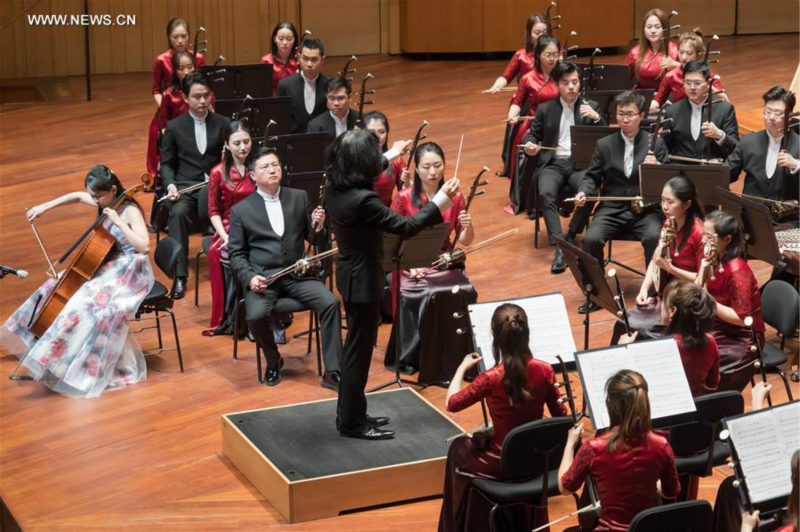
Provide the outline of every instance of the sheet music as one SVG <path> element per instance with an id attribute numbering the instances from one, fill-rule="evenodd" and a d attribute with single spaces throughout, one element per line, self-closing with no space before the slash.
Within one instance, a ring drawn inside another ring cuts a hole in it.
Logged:
<path id="1" fill-rule="evenodd" d="M 800 432 L 797 427 L 800 422 L 800 402 L 796 401 L 779 407 L 762 410 L 726 421 L 726 425 L 738 456 L 751 502 L 757 503 L 777 498 L 787 497 L 791 490 L 790 464 L 792 455 L 800 446 Z"/>
<path id="2" fill-rule="evenodd" d="M 647 382 L 652 419 L 656 419 L 691 412 L 696 410 L 677 346 L 673 337 L 664 339 L 637 343 L 577 353 L 576 359 L 591 410 L 593 426 L 597 429 L 607 428 L 611 425 L 605 403 L 605 382 L 620 370 L 629 369 L 641 373 Z"/>
<path id="3" fill-rule="evenodd" d="M 530 348 L 534 357 L 550 364 L 559 364 L 556 355 L 560 355 L 565 362 L 574 360 L 575 344 L 571 329 L 564 299 L 560 292 L 505 301 L 494 301 L 469 305 L 469 309 L 476 349 L 482 354 L 485 368 L 492 368 L 495 364 L 492 348 L 491 318 L 496 308 L 507 301 L 523 308 L 528 316 L 530 332 Z"/>

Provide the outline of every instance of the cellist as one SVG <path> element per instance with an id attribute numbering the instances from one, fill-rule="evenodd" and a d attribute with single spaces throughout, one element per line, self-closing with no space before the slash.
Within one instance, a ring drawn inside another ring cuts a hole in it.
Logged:
<path id="1" fill-rule="evenodd" d="M 39 380 L 56 392 L 76 397 L 96 397 L 108 388 L 120 387 L 146 379 L 146 367 L 141 350 L 133 337 L 129 336 L 126 317 L 136 311 L 153 286 L 154 278 L 148 257 L 149 237 L 141 208 L 135 200 L 127 197 L 117 209 L 110 208 L 125 191 L 118 177 L 106 165 L 96 165 L 90 169 L 85 179 L 86 191 L 72 192 L 32 208 L 26 213 L 31 222 L 53 208 L 72 203 L 81 203 L 96 208 L 98 215 L 106 216 L 101 226 L 118 242 L 94 275 L 75 292 L 46 331 L 38 339 L 29 329 L 41 308 L 40 304 L 56 289 L 57 279 L 50 279 L 32 294 L 6 321 L 0 329 L 0 343 L 10 351 L 20 357 L 23 365 L 35 380 Z"/>

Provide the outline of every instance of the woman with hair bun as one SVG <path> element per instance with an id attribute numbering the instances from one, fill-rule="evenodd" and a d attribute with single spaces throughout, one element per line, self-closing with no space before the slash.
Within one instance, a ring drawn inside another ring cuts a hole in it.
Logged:
<path id="1" fill-rule="evenodd" d="M 446 406 L 448 412 L 458 412 L 485 399 L 492 419 L 493 430 L 478 437 L 462 436 L 453 441 L 448 452 L 443 500 L 438 531 L 451 532 L 464 530 L 466 515 L 466 496 L 470 481 L 473 477 L 496 478 L 500 471 L 502 445 L 507 434 L 516 427 L 542 418 L 545 403 L 552 417 L 567 415 L 566 407 L 558 402 L 559 394 L 554 385 L 555 377 L 551 365 L 534 358 L 529 347 L 530 330 L 527 315 L 520 306 L 510 303 L 504 303 L 496 308 L 491 321 L 495 366 L 480 374 L 463 390 L 465 373 L 478 364 L 482 358 L 475 353 L 466 356 L 456 371 L 447 393 Z M 546 512 L 538 512 L 537 523 L 542 524 L 548 521 Z"/>

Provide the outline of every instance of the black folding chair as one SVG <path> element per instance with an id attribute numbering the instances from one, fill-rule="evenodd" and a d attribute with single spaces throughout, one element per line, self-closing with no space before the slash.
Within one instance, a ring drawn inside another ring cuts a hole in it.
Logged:
<path id="1" fill-rule="evenodd" d="M 767 372 L 778 373 L 783 380 L 789 401 L 794 399 L 786 373 L 780 367 L 787 363 L 787 357 L 784 350 L 787 337 L 791 337 L 797 328 L 800 317 L 800 295 L 792 285 L 782 280 L 774 280 L 767 283 L 763 289 L 761 299 L 762 316 L 767 324 L 776 329 L 780 340 L 780 348 L 767 341 L 762 349 L 762 359 Z"/>
<path id="2" fill-rule="evenodd" d="M 701 499 L 658 506 L 639 512 L 629 525 L 628 532 L 707 532 L 713 530 L 713 513 L 710 503 Z"/>

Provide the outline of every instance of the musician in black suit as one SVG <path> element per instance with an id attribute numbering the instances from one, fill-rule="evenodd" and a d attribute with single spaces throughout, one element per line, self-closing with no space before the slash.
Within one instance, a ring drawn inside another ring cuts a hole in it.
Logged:
<path id="1" fill-rule="evenodd" d="M 666 161 L 667 151 L 662 140 L 658 138 L 654 147 L 654 153 L 649 153 L 650 135 L 639 127 L 646 114 L 645 97 L 632 91 L 625 91 L 616 96 L 616 117 L 621 131 L 604 137 L 598 141 L 578 192 L 575 197 L 576 206 L 585 205 L 587 195 L 594 195 L 600 190 L 602 196 L 623 196 L 634 197 L 640 195 L 638 167 L 643 163 L 652 164 L 661 164 Z M 657 246 L 662 222 L 659 210 L 650 205 L 638 214 L 630 201 L 603 201 L 598 205 L 584 237 L 584 249 L 602 262 L 604 242 L 622 235 L 632 235 L 641 242 L 644 249 L 645 261 L 648 265 Z M 581 307 L 578 312 L 592 311 L 597 307 L 591 303 L 588 309 Z"/>
<path id="2" fill-rule="evenodd" d="M 268 285 L 267 277 L 303 258 L 305 240 L 313 244 L 324 241 L 327 235 L 324 225 L 325 211 L 319 207 L 310 213 L 308 196 L 304 190 L 281 187 L 282 168 L 273 148 L 260 148 L 251 159 L 249 164 L 257 190 L 232 207 L 229 235 L 229 255 L 232 268 L 245 289 L 246 318 L 257 343 L 264 351 L 267 362 L 264 381 L 268 387 L 278 384 L 283 360 L 277 350 L 270 322 L 270 316 L 278 297 L 289 297 L 316 311 L 320 319 L 323 354 L 326 370 L 322 383 L 323 388 L 337 389 L 340 381 L 341 337 L 340 311 L 338 301 L 318 278 L 299 279 L 292 276 L 284 276 Z"/>
<path id="3" fill-rule="evenodd" d="M 389 422 L 388 418 L 373 418 L 367 415 L 367 406 L 364 392 L 380 319 L 380 303 L 384 293 L 384 274 L 382 262 L 384 230 L 409 238 L 424 228 L 443 221 L 441 212 L 450 206 L 450 200 L 458 191 L 458 181 L 455 177 L 445 183 L 431 201 L 412 217 L 407 218 L 397 214 L 383 204 L 372 184 L 383 168 L 381 150 L 376 136 L 367 129 L 357 129 L 343 134 L 334 141 L 328 153 L 328 176 L 330 181 L 327 205 L 339 249 L 336 268 L 337 286 L 343 300 L 349 321 L 349 328 L 342 356 L 342 377 L 337 408 L 337 429 L 344 436 L 368 439 L 385 439 L 393 437 L 395 432 L 378 428 Z"/>
<path id="4" fill-rule="evenodd" d="M 310 133 L 315 132 L 327 132 L 333 140 L 346 131 L 354 129 L 357 119 L 357 113 L 349 108 L 352 88 L 350 81 L 345 78 L 337 76 L 328 79 L 326 86 L 326 94 L 328 111 L 316 117 L 309 122 L 307 131 Z"/>
<path id="5" fill-rule="evenodd" d="M 548 101 L 538 107 L 529 131 L 523 139 L 525 154 L 529 156 L 539 155 L 537 168 L 538 176 L 539 204 L 542 210 L 550 244 L 555 244 L 553 236 L 563 237 L 563 233 L 557 203 L 559 196 L 566 187 L 576 192 L 585 172 L 576 170 L 571 159 L 571 125 L 606 125 L 598 111 L 598 105 L 595 101 L 579 100 L 580 90 L 580 74 L 577 66 L 570 62 L 559 62 L 551 73 L 551 78 L 558 86 L 559 98 Z M 582 231 L 588 218 L 588 209 L 580 208 L 575 211 L 565 240 L 573 241 L 576 234 Z M 566 262 L 562 250 L 557 246 L 551 268 L 551 273 L 562 273 L 566 268 Z M 541 145 L 557 149 L 539 151 Z"/>
<path id="6" fill-rule="evenodd" d="M 178 299 L 185 295 L 188 255 L 188 238 L 191 229 L 200 231 L 208 226 L 208 192 L 205 187 L 189 193 L 179 194 L 180 189 L 207 181 L 211 169 L 220 162 L 224 143 L 224 131 L 230 120 L 209 110 L 211 91 L 210 83 L 203 74 L 196 72 L 186 76 L 183 81 L 183 91 L 189 107 L 188 112 L 168 122 L 161 148 L 161 177 L 166 187 L 167 197 L 171 202 L 167 230 L 169 235 L 181 244 L 182 248 L 177 264 L 176 277 L 172 297 Z"/>
<path id="7" fill-rule="evenodd" d="M 324 45 L 318 38 L 308 37 L 301 42 L 298 53 L 300 69 L 297 73 L 283 79 L 278 83 L 277 96 L 291 96 L 292 116 L 294 126 L 292 133 L 306 133 L 309 122 L 326 111 L 326 94 L 325 89 L 328 78 L 320 72 L 325 59 Z"/>
<path id="8" fill-rule="evenodd" d="M 741 171 L 746 172 L 743 193 L 776 200 L 798 200 L 798 169 L 800 169 L 800 135 L 790 131 L 785 150 L 781 150 L 784 140 L 783 122 L 785 113 L 792 114 L 796 99 L 793 93 L 780 86 L 775 86 L 764 94 L 764 130 L 752 133 L 743 137 L 727 160 L 726 165 L 730 167 L 730 182 L 738 181 Z"/>
<path id="9" fill-rule="evenodd" d="M 683 84 L 687 97 L 669 106 L 665 112 L 665 116 L 672 119 L 670 129 L 664 136 L 665 144 L 670 155 L 700 159 L 706 158 L 706 147 L 709 142 L 711 158 L 724 160 L 734 149 L 739 140 L 738 127 L 734 106 L 726 101 L 714 101 L 712 106 L 711 121 L 708 121 L 706 99 L 712 82 L 708 64 L 704 61 L 694 60 L 683 66 L 684 77 Z"/>

